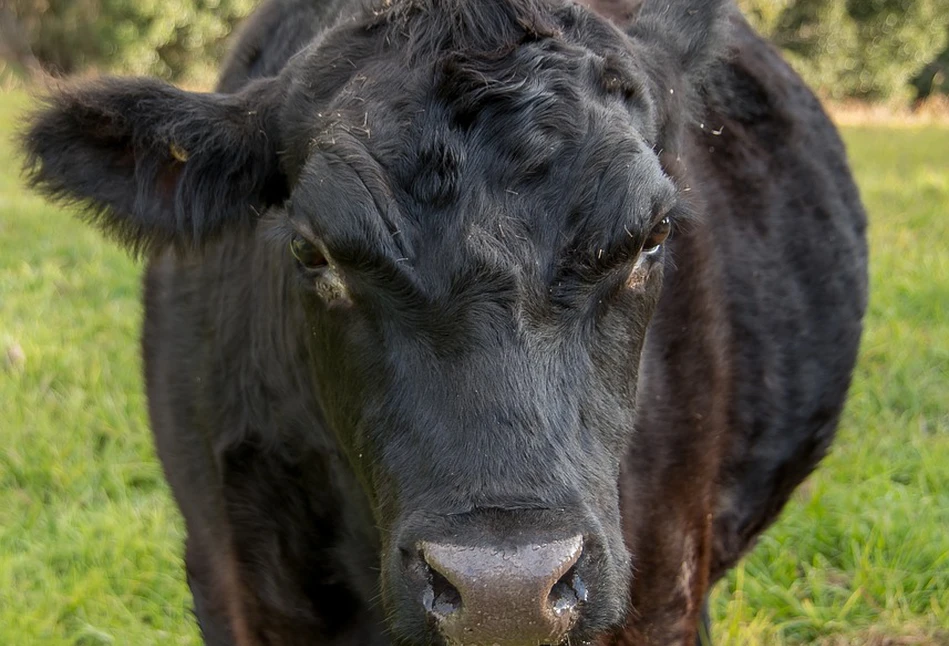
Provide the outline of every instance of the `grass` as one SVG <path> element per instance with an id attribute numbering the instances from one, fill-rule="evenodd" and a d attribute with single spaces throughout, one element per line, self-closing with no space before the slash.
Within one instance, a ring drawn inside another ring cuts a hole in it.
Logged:
<path id="1" fill-rule="evenodd" d="M 182 526 L 154 456 L 146 421 L 137 348 L 140 322 L 139 267 L 81 223 L 22 190 L 11 144 L 0 140 L 0 643 L 87 646 L 106 644 L 198 644 L 181 565 Z M 872 223 L 872 297 L 863 349 L 850 402 L 833 452 L 751 554 L 716 591 L 713 601 L 716 642 L 721 645 L 926 646 L 949 644 L 949 217 L 949 129 L 873 126 L 844 130 Z M 0 132 L 9 132 L 27 103 L 21 94 L 0 95 Z"/>

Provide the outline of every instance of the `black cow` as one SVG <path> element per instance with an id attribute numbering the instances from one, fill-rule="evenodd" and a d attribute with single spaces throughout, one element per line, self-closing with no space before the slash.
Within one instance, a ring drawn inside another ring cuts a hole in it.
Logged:
<path id="1" fill-rule="evenodd" d="M 563 0 L 388 0 L 368 8 L 353 0 L 271 0 L 251 19 L 225 67 L 218 94 L 191 93 L 147 79 L 103 79 L 61 88 L 33 117 L 25 141 L 32 182 L 53 197 L 81 202 L 89 219 L 147 260 L 143 349 L 151 419 L 159 454 L 187 526 L 187 568 L 198 620 L 209 644 L 537 646 L 562 644 L 671 645 L 694 644 L 708 590 L 773 519 L 831 442 L 854 364 L 866 297 L 865 219 L 840 140 L 812 94 L 725 0 L 646 0 L 642 6 L 604 1 L 598 12 Z"/>

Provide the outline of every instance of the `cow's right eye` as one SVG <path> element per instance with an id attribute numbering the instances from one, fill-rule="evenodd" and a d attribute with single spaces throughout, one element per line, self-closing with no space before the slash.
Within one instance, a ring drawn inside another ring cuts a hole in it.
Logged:
<path id="1" fill-rule="evenodd" d="M 662 244 L 666 241 L 670 234 L 672 229 L 671 221 L 669 217 L 665 217 L 660 222 L 656 224 L 650 232 L 642 248 L 643 255 L 651 255 L 658 252 Z"/>
<path id="2" fill-rule="evenodd" d="M 325 255 L 317 245 L 300 236 L 295 236 L 290 243 L 290 251 L 303 268 L 311 270 L 320 269 L 327 266 L 328 263 Z"/>

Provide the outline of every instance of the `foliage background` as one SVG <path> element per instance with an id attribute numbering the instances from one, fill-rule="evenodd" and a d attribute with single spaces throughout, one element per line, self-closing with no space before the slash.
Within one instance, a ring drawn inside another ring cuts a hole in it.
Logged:
<path id="1" fill-rule="evenodd" d="M 947 92 L 946 73 L 949 68 L 949 50 L 946 45 L 949 34 L 949 0 L 738 0 L 739 5 L 757 28 L 781 49 L 804 78 L 824 96 L 831 99 L 900 100 L 928 96 L 933 90 Z"/>
<path id="2" fill-rule="evenodd" d="M 7 3 L 7 20 L 20 37 L 21 44 L 5 56 L 18 73 L 37 65 L 54 74 L 70 74 L 93 69 L 126 74 L 154 75 L 171 81 L 201 83 L 213 79 L 214 69 L 222 57 L 228 36 L 239 21 L 246 16 L 259 4 L 259 0 L 1 0 Z M 6 41 L 13 41 L 17 35 L 8 35 Z"/>
<path id="3" fill-rule="evenodd" d="M 117 73 L 155 75 L 171 81 L 210 85 L 230 32 L 261 0 L 0 0 L 0 60 L 0 67 L 19 76 L 41 68 L 58 75 L 93 69 Z M 825 98 L 903 102 L 949 91 L 949 0 L 735 0 L 756 27 L 782 49 L 795 67 Z"/>

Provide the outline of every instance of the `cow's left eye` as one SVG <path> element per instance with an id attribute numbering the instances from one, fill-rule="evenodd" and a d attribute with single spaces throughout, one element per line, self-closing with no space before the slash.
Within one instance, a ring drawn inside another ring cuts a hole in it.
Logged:
<path id="1" fill-rule="evenodd" d="M 671 231 L 671 221 L 669 217 L 665 217 L 653 227 L 646 239 L 642 248 L 642 253 L 648 255 L 657 253 L 662 245 L 667 239 Z"/>
<path id="2" fill-rule="evenodd" d="M 290 243 L 290 251 L 302 267 L 311 270 L 321 269 L 327 266 L 328 262 L 326 256 L 317 245 L 300 236 L 295 236 Z"/>

